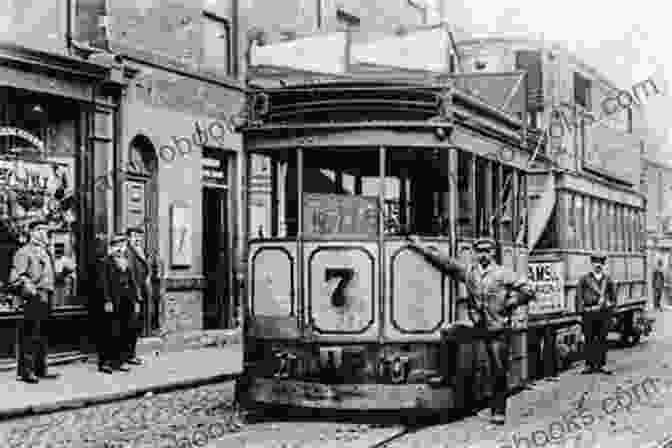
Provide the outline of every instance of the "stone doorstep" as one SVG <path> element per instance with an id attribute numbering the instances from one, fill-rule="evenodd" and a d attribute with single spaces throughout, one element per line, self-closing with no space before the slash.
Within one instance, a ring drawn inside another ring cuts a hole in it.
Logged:
<path id="1" fill-rule="evenodd" d="M 160 337 L 152 337 L 142 338 L 138 341 L 137 350 L 138 355 L 145 355 L 165 353 L 208 347 L 219 347 L 230 344 L 240 344 L 242 341 L 240 328 L 228 330 L 197 330 L 193 331 L 169 333 Z"/>

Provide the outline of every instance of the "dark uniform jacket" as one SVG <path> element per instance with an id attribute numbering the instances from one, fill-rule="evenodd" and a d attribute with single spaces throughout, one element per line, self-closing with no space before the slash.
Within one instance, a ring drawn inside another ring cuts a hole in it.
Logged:
<path id="1" fill-rule="evenodd" d="M 151 296 L 150 265 L 148 259 L 144 256 L 138 253 L 134 248 L 129 246 L 127 253 L 129 264 L 129 266 L 134 273 L 135 279 L 138 285 L 140 295 L 139 300 L 148 300 Z"/>
<path id="2" fill-rule="evenodd" d="M 134 304 L 138 299 L 138 285 L 133 270 L 129 264 L 125 272 L 119 268 L 113 258 L 109 255 L 103 260 L 100 276 L 100 283 L 103 301 L 113 303 L 113 313 L 123 313 L 128 312 L 133 309 Z"/>
<path id="3" fill-rule="evenodd" d="M 664 286 L 664 276 L 663 272 L 659 269 L 655 269 L 653 273 L 652 280 L 652 287 L 655 289 L 662 289 Z"/>
<path id="4" fill-rule="evenodd" d="M 593 273 L 589 272 L 580 278 L 577 287 L 576 298 L 577 312 L 594 311 L 603 308 L 615 306 L 617 302 L 616 289 L 615 284 L 609 275 L 603 274 L 602 278 L 599 282 Z"/>
<path id="5" fill-rule="evenodd" d="M 516 298 L 509 295 L 511 291 L 518 293 L 517 302 L 514 306 L 525 303 L 534 297 L 534 291 L 529 281 L 506 267 L 492 263 L 484 270 L 479 263 L 466 265 L 452 258 L 436 252 L 431 253 L 415 246 L 436 266 L 457 280 L 464 282 L 468 293 L 477 307 L 484 311 L 485 325 L 488 329 L 496 330 L 507 327 L 509 323 L 509 317 L 512 307 L 509 300 Z"/>

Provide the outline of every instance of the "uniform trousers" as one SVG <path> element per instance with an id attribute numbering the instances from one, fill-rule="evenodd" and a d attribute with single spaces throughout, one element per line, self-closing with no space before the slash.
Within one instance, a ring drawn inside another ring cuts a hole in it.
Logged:
<path id="1" fill-rule="evenodd" d="M 123 361 L 127 361 L 136 357 L 136 348 L 139 335 L 142 329 L 142 317 L 140 313 L 135 311 L 135 299 L 126 299 L 121 307 L 121 314 L 120 318 L 121 328 L 121 342 L 122 346 L 121 351 L 121 358 Z"/>
<path id="2" fill-rule="evenodd" d="M 33 296 L 25 297 L 23 306 L 24 318 L 19 323 L 18 334 L 19 332 L 17 356 L 17 375 L 20 377 L 26 377 L 31 375 L 42 376 L 46 375 L 47 369 L 47 355 L 48 341 L 45 329 L 45 323 L 49 316 L 51 291 L 38 290 L 37 294 Z"/>
<path id="3" fill-rule="evenodd" d="M 585 350 L 586 362 L 589 368 L 598 369 L 604 367 L 606 363 L 607 345 L 607 337 L 609 328 L 610 312 L 606 310 L 600 310 L 598 311 L 592 311 L 584 312 L 583 319 L 583 330 L 585 338 Z"/>
<path id="4" fill-rule="evenodd" d="M 493 397 L 490 404 L 491 410 L 494 415 L 505 415 L 506 409 L 506 402 L 509 390 L 508 383 L 509 357 L 509 338 L 506 330 L 499 334 L 488 337 L 485 342 L 493 383 Z"/>
<path id="5" fill-rule="evenodd" d="M 98 354 L 98 366 L 102 367 L 106 365 L 115 368 L 119 367 L 122 363 L 121 354 L 121 337 L 122 333 L 121 328 L 121 319 L 118 311 L 108 312 L 102 311 L 98 320 L 97 330 L 98 334 L 97 348 Z"/>

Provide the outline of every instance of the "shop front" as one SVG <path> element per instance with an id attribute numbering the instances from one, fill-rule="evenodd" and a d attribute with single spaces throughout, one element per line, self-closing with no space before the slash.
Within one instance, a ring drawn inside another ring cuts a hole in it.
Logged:
<path id="1" fill-rule="evenodd" d="M 47 325 L 50 358 L 77 357 L 88 350 L 92 327 L 89 322 L 92 295 L 96 236 L 108 235 L 110 211 L 101 197 L 93 194 L 93 177 L 101 168 L 99 154 L 114 151 L 113 135 L 97 140 L 95 128 L 112 127 L 115 110 L 106 82 L 108 70 L 102 66 L 16 47 L 0 46 L 0 176 L 0 367 L 11 368 L 15 361 L 17 324 L 22 318 L 21 300 L 13 294 L 8 282 L 15 252 L 28 241 L 27 226 L 34 221 L 47 221 L 49 225 L 49 247 L 55 270 L 55 290 L 51 304 L 51 315 Z"/>

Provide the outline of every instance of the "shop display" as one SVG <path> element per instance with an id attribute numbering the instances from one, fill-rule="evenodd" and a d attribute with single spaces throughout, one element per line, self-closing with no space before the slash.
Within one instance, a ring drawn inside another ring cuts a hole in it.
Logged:
<path id="1" fill-rule="evenodd" d="M 65 304 L 66 297 L 75 293 L 74 273 L 76 266 L 73 232 L 77 214 L 74 192 L 74 171 L 72 163 L 4 156 L 0 158 L 0 235 L 5 246 L 19 247 L 28 242 L 27 224 L 35 220 L 45 220 L 51 224 L 51 248 L 57 280 L 54 305 Z M 5 285 L 12 259 L 2 260 L 6 268 L 0 286 L 0 312 L 15 311 L 20 304 L 12 290 Z M 9 250 L 4 250 L 5 256 L 9 254 Z M 16 153 L 21 151 L 10 151 Z"/>

